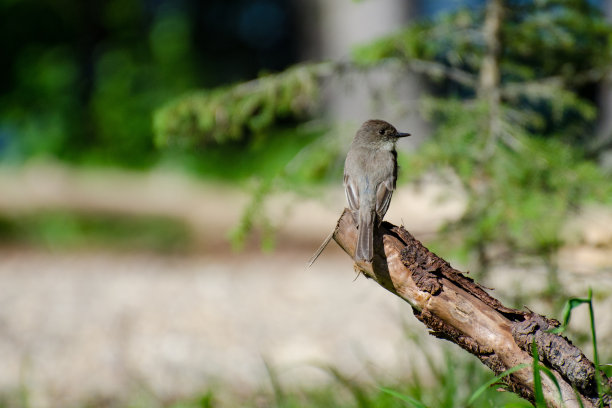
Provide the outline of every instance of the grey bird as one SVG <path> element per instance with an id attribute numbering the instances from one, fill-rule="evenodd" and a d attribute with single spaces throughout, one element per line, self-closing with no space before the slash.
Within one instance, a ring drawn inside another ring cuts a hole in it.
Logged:
<path id="1" fill-rule="evenodd" d="M 397 176 L 397 154 L 395 149 L 397 140 L 411 134 L 398 132 L 394 126 L 382 120 L 367 120 L 358 130 L 347 154 L 344 170 L 344 186 L 349 208 L 358 227 L 358 239 L 354 257 L 356 262 L 364 261 L 371 262 L 373 258 L 373 243 L 374 229 L 380 225 L 389 207 L 392 195 L 395 189 Z"/>
<path id="2" fill-rule="evenodd" d="M 359 236 L 354 257 L 355 261 L 362 261 L 371 262 L 373 255 L 373 240 L 374 228 L 379 226 L 388 209 L 396 183 L 397 173 L 397 165 L 395 145 L 400 137 L 410 136 L 410 133 L 400 133 L 390 124 L 382 120 L 367 120 L 358 130 L 346 157 L 344 172 L 344 186 L 349 208 L 359 231 Z M 334 231 L 332 231 L 309 260 L 308 267 L 312 265 L 333 238 Z"/>

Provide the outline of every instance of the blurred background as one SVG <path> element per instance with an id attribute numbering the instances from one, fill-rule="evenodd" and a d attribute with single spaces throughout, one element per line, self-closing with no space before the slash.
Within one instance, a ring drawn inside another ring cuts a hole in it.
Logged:
<path id="1" fill-rule="evenodd" d="M 458 349 L 428 335 L 407 305 L 352 271 L 352 260 L 332 244 L 309 270 L 306 261 L 335 224 L 345 205 L 341 179 L 344 156 L 357 127 L 368 118 L 384 119 L 415 136 L 399 143 L 400 180 L 386 220 L 406 227 L 428 247 L 490 288 L 507 306 L 530 309 L 559 319 L 566 299 L 593 291 L 601 363 L 612 363 L 612 88 L 612 2 L 605 0 L 363 0 L 359 1 L 237 0 L 61 0 L 0 0 L 0 362 L 0 407 L 138 407 L 289 406 L 400 407 L 403 403 L 379 389 L 385 386 L 410 395 L 433 407 L 463 407 L 469 395 L 491 376 L 479 362 Z M 568 336 L 592 358 L 587 308 L 575 310 Z M 518 398 L 491 390 L 475 406 L 522 406 Z"/>

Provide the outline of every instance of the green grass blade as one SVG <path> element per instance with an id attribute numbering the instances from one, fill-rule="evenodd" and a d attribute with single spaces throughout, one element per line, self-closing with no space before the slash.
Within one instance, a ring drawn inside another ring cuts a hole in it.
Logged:
<path id="1" fill-rule="evenodd" d="M 537 345 L 534 338 L 532 344 L 532 348 L 533 360 L 532 367 L 533 371 L 534 391 L 535 404 L 536 408 L 546 408 L 546 404 L 543 393 L 541 377 L 539 360 L 539 356 L 538 352 Z"/>
<path id="2" fill-rule="evenodd" d="M 594 314 L 592 298 L 592 289 L 589 288 L 587 298 L 570 298 L 564 307 L 563 316 L 563 323 L 561 326 L 551 330 L 549 332 L 558 334 L 566 330 L 571 318 L 571 313 L 574 308 L 579 306 L 582 304 L 588 304 L 589 310 L 590 323 L 594 357 L 594 364 L 596 368 L 595 374 L 599 400 L 599 406 L 603 408 L 603 391 L 599 360 L 596 334 Z M 534 380 L 535 378 L 535 371 L 534 373 Z"/>
<path id="3" fill-rule="evenodd" d="M 272 387 L 277 408 L 284 405 L 285 393 L 282 387 L 277 373 L 275 367 L 272 366 L 266 358 L 262 356 L 262 359 Z"/>
<path id="4" fill-rule="evenodd" d="M 591 332 L 593 348 L 593 354 L 595 369 L 595 377 L 596 381 L 599 400 L 599 406 L 602 408 L 604 407 L 603 396 L 604 398 L 603 379 L 601 375 L 599 361 L 598 352 L 598 348 L 595 324 L 594 311 L 592 299 L 592 288 L 589 288 L 588 293 L 588 297 L 589 311 Z"/>
<path id="5" fill-rule="evenodd" d="M 367 408 L 372 406 L 369 396 L 365 389 L 347 377 L 338 369 L 332 366 L 328 366 L 324 369 L 334 377 L 336 381 L 347 389 L 354 398 L 356 402 L 358 407 L 363 408 Z"/>
<path id="6" fill-rule="evenodd" d="M 404 401 L 410 404 L 414 407 L 419 408 L 427 408 L 427 406 L 421 402 L 412 397 L 387 388 L 381 387 L 380 389 L 384 392 L 395 397 Z"/>
<path id="7" fill-rule="evenodd" d="M 491 386 L 499 381 L 503 378 L 513 373 L 529 366 L 528 364 L 524 363 L 513 367 L 496 376 L 492 379 L 488 381 L 481 386 L 473 393 L 468 401 L 468 406 L 470 405 L 482 394 Z"/>
<path id="8" fill-rule="evenodd" d="M 556 387 L 559 393 L 559 398 L 563 405 L 565 405 L 563 402 L 563 397 L 560 385 L 557 379 L 549 368 L 544 366 L 540 364 L 539 366 L 539 370 L 549 377 Z"/>
<path id="9" fill-rule="evenodd" d="M 585 408 L 582 401 L 582 398 L 580 394 L 576 388 L 577 387 L 573 386 L 573 389 L 579 405 L 579 408 Z"/>
<path id="10" fill-rule="evenodd" d="M 561 333 L 566 330 L 566 329 L 569 324 L 571 317 L 571 313 L 573 309 L 585 303 L 591 303 L 591 298 L 570 298 L 565 305 L 562 315 L 563 315 L 563 324 L 560 326 L 549 331 L 552 333 Z"/>

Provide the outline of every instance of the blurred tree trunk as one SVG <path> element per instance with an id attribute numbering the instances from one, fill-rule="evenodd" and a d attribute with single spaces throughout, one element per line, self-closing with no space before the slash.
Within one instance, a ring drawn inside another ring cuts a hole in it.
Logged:
<path id="1" fill-rule="evenodd" d="M 345 72 L 346 77 L 328 82 L 324 95 L 325 112 L 335 122 L 345 123 L 352 128 L 368 119 L 377 118 L 385 119 L 394 124 L 399 128 L 408 129 L 417 137 L 402 141 L 402 145 L 417 145 L 430 131 L 429 125 L 424 121 L 419 113 L 419 99 L 423 92 L 423 81 L 418 75 L 404 69 Z M 343 61 L 349 59 L 352 49 L 356 46 L 396 32 L 419 17 L 419 0 L 381 0 L 374 2 L 343 2 L 319 0 L 312 2 L 297 2 L 300 9 L 307 14 L 317 16 L 307 21 L 302 29 L 304 59 Z M 347 132 L 344 136 L 353 138 L 352 132 Z"/>
<path id="2" fill-rule="evenodd" d="M 605 151 L 609 152 L 608 155 L 608 163 L 603 164 L 612 167 L 612 87 L 609 78 L 601 82 L 598 91 L 599 116 L 598 123 L 598 127 L 595 139 L 591 142 L 589 148 L 594 156 L 598 156 Z M 602 3 L 603 11 L 608 22 L 612 22 L 612 0 L 607 0 Z"/>
<path id="3" fill-rule="evenodd" d="M 483 59 L 479 79 L 479 86 L 478 91 L 481 97 L 487 100 L 489 108 L 489 124 L 487 144 L 485 150 L 486 157 L 490 157 L 493 154 L 495 145 L 495 140 L 498 136 L 500 131 L 500 104 L 501 100 L 500 83 L 500 57 L 502 48 L 501 29 L 504 7 L 503 0 L 490 0 L 487 6 L 483 30 L 483 35 L 486 45 L 486 53 Z"/>
<path id="4" fill-rule="evenodd" d="M 470 187 L 474 195 L 485 196 L 489 188 L 489 184 L 480 182 L 487 179 L 483 166 L 491 159 L 495 153 L 497 139 L 500 135 L 501 127 L 500 107 L 501 103 L 501 97 L 500 82 L 501 78 L 500 69 L 500 59 L 502 48 L 501 29 L 504 10 L 504 0 L 490 0 L 487 5 L 482 33 L 485 42 L 486 50 L 479 73 L 477 91 L 479 97 L 487 102 L 488 110 L 488 122 L 484 134 L 486 142 L 479 159 L 479 176 Z M 477 264 L 475 273 L 479 277 L 486 276 L 491 264 L 487 250 L 487 243 L 482 241 L 476 244 Z M 478 199 L 474 205 L 478 206 L 482 201 Z"/>

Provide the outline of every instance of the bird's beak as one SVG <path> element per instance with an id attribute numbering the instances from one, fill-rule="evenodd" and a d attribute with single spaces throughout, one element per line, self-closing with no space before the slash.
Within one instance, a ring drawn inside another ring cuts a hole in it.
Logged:
<path id="1" fill-rule="evenodd" d="M 401 138 L 399 137 L 404 137 L 411 136 L 411 134 L 409 133 L 404 133 L 398 132 L 396 135 L 396 137 Z"/>

